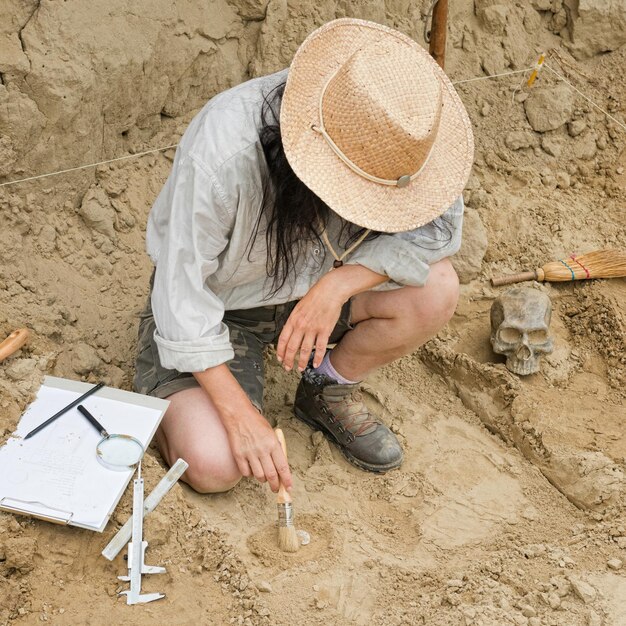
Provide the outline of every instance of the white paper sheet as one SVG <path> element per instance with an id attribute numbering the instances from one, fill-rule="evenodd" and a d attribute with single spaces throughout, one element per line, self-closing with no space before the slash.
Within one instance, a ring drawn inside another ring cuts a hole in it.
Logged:
<path id="1" fill-rule="evenodd" d="M 22 439 L 26 434 L 49 417 L 84 393 L 91 385 L 47 377 L 36 398 L 22 417 L 15 433 L 0 450 L 0 507 L 31 514 L 102 532 L 110 516 L 132 477 L 133 471 L 120 472 L 107 469 L 96 460 L 96 446 L 102 437 L 75 407 L 28 440 Z M 109 433 L 127 434 L 136 437 L 144 446 L 148 447 L 169 402 L 105 387 L 82 403 L 98 420 Z"/>

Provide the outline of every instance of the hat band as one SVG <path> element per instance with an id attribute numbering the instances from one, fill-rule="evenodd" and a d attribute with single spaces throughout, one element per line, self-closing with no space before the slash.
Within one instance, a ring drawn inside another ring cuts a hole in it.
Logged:
<path id="1" fill-rule="evenodd" d="M 321 134 L 329 146 L 342 162 L 354 172 L 363 178 L 372 182 L 383 185 L 401 188 L 407 187 L 412 181 L 418 177 L 427 165 L 432 154 L 435 143 L 433 140 L 425 160 L 419 170 L 412 174 L 408 174 L 401 176 L 397 179 L 385 179 L 377 177 L 363 170 L 350 159 L 336 144 L 325 129 L 323 115 L 323 99 L 328 86 L 336 73 L 329 78 L 321 92 L 319 102 L 319 117 L 320 125 L 311 124 L 311 129 Z"/>

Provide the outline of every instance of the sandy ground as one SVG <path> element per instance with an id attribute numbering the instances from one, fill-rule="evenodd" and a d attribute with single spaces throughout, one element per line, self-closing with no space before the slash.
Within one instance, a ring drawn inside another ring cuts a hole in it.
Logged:
<path id="1" fill-rule="evenodd" d="M 465 195 L 468 207 L 464 248 L 455 261 L 464 284 L 456 316 L 438 338 L 362 383 L 364 396 L 398 435 L 406 453 L 403 467 L 382 477 L 366 474 L 349 465 L 320 435 L 292 418 L 291 407 L 298 376 L 285 374 L 267 353 L 267 417 L 285 430 L 295 482 L 296 524 L 311 533 L 311 543 L 292 556 L 276 548 L 274 498 L 266 487 L 246 479 L 228 494 L 204 497 L 178 485 L 144 524 L 151 563 L 167 565 L 167 575 L 145 579 L 144 590 L 167 592 L 165 601 L 129 608 L 117 594 L 124 561 L 106 562 L 99 553 L 131 510 L 127 493 L 103 535 L 0 513 L 0 624 L 249 624 L 623 626 L 626 622 L 626 429 L 625 279 L 538 287 L 552 298 L 555 352 L 544 360 L 540 373 L 522 379 L 508 372 L 489 344 L 489 308 L 500 291 L 489 286 L 488 278 L 497 273 L 537 267 L 546 261 L 605 246 L 626 247 L 626 133 L 545 71 L 530 96 L 516 76 L 458 86 L 474 124 L 477 146 L 475 166 Z M 150 264 L 142 249 L 148 209 L 169 172 L 172 151 L 0 190 L 3 245 L 0 249 L 0 336 L 27 325 L 34 336 L 24 349 L 0 365 L 0 437 L 7 438 L 46 373 L 131 388 L 138 314 L 146 297 Z M 88 22 L 85 4 L 77 1 L 65 23 L 58 2 L 33 3 L 17 44 L 31 65 L 0 66 L 0 149 L 5 150 L 5 180 L 177 141 L 197 106 L 221 87 L 284 65 L 311 26 L 347 11 L 331 3 L 315 12 L 309 4 L 242 2 L 215 7 L 214 32 L 185 34 L 186 14 L 176 18 L 190 46 L 203 37 L 209 52 L 200 53 L 173 84 L 189 102 L 165 94 L 160 116 L 119 122 L 133 108 L 112 96 L 96 112 L 88 95 L 102 86 L 90 82 L 74 115 L 63 127 L 63 97 L 73 98 L 87 64 L 71 64 L 70 30 Z M 557 2 L 493 3 L 460 1 L 452 13 L 447 70 L 454 80 L 529 66 L 540 50 L 554 49 L 547 62 L 619 119 L 624 120 L 626 48 L 599 55 L 598 43 L 585 44 L 588 21 L 576 45 L 568 49 L 572 16 Z M 420 39 L 420 9 L 399 3 L 358 5 L 357 15 L 391 23 Z M 95 44 L 87 52 L 96 76 L 118 41 L 96 28 Z M 61 85 L 53 95 L 40 66 L 46 31 L 57 35 L 47 62 Z M 157 452 L 151 448 L 145 465 L 148 491 L 166 471 Z M 109 84 L 112 94 L 129 92 L 118 66 Z M 137 98 L 145 109 L 161 88 L 155 81 L 151 97 L 142 82 Z M 103 131 L 90 135 L 84 119 L 102 113 Z M 201 82 L 209 67 L 223 72 L 204 92 Z M 183 60 L 180 33 L 171 45 L 172 59 Z M 132 27 L 144 38 L 152 32 L 138 16 Z M 13 118 L 20 102 L 23 126 L 2 123 Z M 31 137 L 30 149 L 20 152 L 20 137 Z M 114 2 L 109 17 L 125 12 Z M 45 27 L 64 22 L 68 32 Z"/>

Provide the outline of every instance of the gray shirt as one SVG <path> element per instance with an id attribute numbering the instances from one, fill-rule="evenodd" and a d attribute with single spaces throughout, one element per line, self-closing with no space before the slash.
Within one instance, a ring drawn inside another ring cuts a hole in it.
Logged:
<path id="1" fill-rule="evenodd" d="M 274 294 L 266 270 L 267 249 L 263 223 L 250 250 L 250 239 L 258 220 L 268 179 L 268 171 L 259 137 L 260 117 L 264 95 L 287 77 L 287 69 L 275 74 L 251 80 L 218 95 L 209 101 L 192 121 L 181 140 L 174 159 L 172 172 L 150 211 L 147 229 L 147 251 L 156 267 L 152 306 L 156 325 L 155 338 L 162 366 L 184 372 L 202 371 L 234 358 L 228 330 L 223 321 L 223 311 L 278 304 L 301 298 L 333 264 L 332 254 L 313 243 L 309 244 L 296 269 L 295 278 Z M 344 262 L 348 264 L 360 264 L 390 278 L 379 289 L 396 288 L 403 285 L 422 286 L 428 278 L 429 265 L 459 250 L 461 239 L 463 203 L 460 197 L 444 214 L 446 228 L 438 228 L 432 222 L 413 231 L 381 235 L 375 239 L 363 242 Z M 339 254 L 345 249 L 338 243 L 342 221 L 332 212 L 327 229 L 330 242 Z"/>

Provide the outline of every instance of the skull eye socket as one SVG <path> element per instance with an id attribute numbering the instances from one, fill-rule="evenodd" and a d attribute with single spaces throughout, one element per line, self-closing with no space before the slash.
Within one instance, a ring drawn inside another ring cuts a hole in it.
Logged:
<path id="1" fill-rule="evenodd" d="M 528 332 L 528 336 L 531 343 L 536 344 L 544 343 L 547 341 L 548 337 L 547 331 L 542 329 L 538 329 Z"/>
<path id="2" fill-rule="evenodd" d="M 501 341 L 508 343 L 515 343 L 519 341 L 521 337 L 522 333 L 517 329 L 508 327 L 509 328 L 501 328 L 499 331 L 499 337 Z"/>

